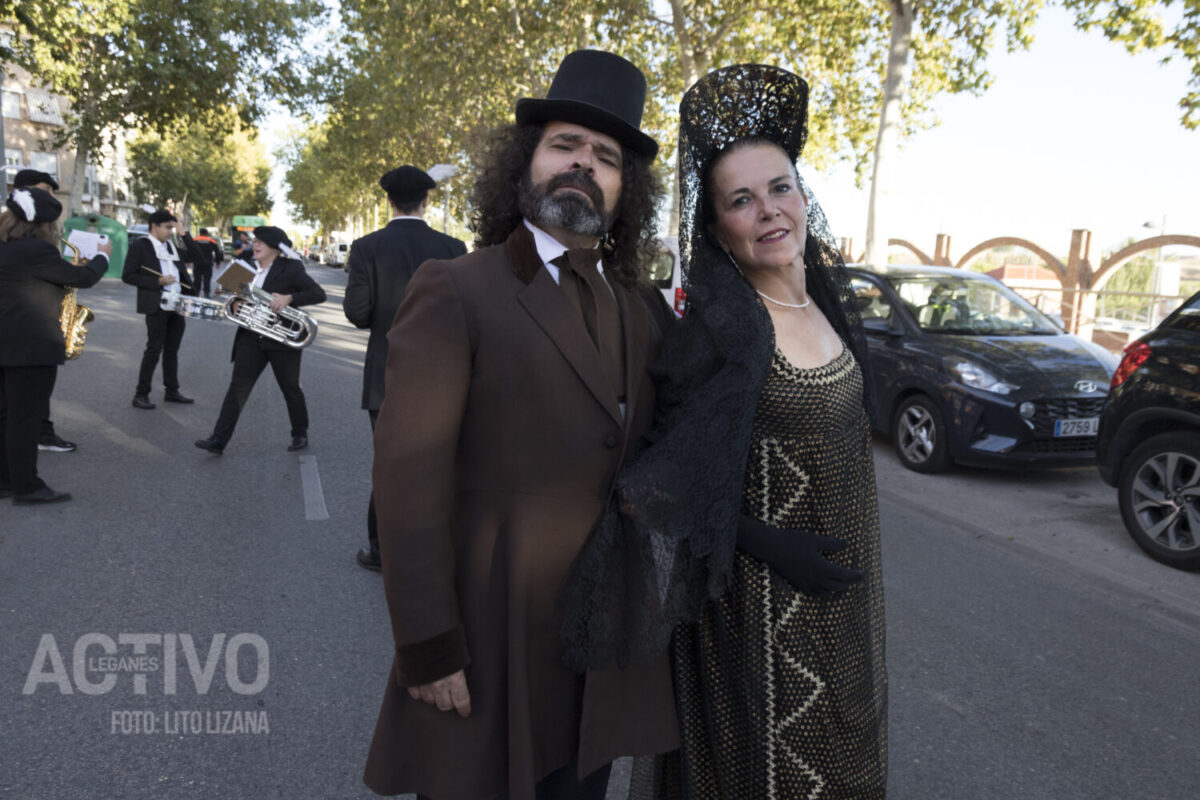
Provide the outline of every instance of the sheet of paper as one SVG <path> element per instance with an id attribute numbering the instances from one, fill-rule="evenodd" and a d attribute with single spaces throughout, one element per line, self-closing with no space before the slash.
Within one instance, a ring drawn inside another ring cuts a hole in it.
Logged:
<path id="1" fill-rule="evenodd" d="M 78 248 L 83 259 L 92 259 L 98 252 L 98 247 L 101 242 L 107 240 L 107 237 L 97 233 L 79 230 L 70 230 L 66 240 Z M 64 257 L 70 260 L 74 254 L 64 247 Z"/>

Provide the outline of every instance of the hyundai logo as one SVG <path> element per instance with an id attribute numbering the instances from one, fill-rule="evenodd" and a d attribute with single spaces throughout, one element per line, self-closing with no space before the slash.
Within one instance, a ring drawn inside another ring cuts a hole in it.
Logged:
<path id="1" fill-rule="evenodd" d="M 1080 393 L 1091 393 L 1097 391 L 1097 386 L 1094 382 L 1086 380 L 1079 380 L 1074 385 L 1075 390 Z"/>

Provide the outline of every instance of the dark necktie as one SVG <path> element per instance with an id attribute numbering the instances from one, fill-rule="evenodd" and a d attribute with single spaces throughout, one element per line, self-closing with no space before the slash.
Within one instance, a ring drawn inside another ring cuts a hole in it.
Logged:
<path id="1" fill-rule="evenodd" d="M 560 267 L 560 284 L 569 301 L 581 316 L 587 330 L 599 353 L 607 375 L 621 402 L 625 399 L 624 373 L 623 366 L 624 358 L 619 309 L 612 291 L 597 269 L 599 254 L 597 250 L 572 249 L 550 262 Z"/>

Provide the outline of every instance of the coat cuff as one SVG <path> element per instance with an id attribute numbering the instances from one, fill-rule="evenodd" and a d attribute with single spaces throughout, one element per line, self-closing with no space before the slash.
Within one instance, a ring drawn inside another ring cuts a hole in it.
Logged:
<path id="1" fill-rule="evenodd" d="M 411 687 L 429 683 L 448 676 L 466 667 L 470 662 L 465 634 L 461 626 L 420 642 L 396 647 L 395 671 L 397 684 L 402 687 Z"/>

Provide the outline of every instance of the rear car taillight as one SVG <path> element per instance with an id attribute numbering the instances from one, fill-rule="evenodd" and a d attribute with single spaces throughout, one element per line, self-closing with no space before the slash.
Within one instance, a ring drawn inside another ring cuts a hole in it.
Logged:
<path id="1" fill-rule="evenodd" d="M 678 315 L 683 316 L 686 310 L 686 291 L 681 287 L 675 289 L 675 295 L 674 310 Z"/>
<path id="2" fill-rule="evenodd" d="M 1151 354 L 1151 348 L 1143 342 L 1137 340 L 1126 348 L 1122 359 L 1113 375 L 1110 385 L 1110 390 L 1114 389 L 1123 383 L 1144 363 L 1148 360 Z"/>

